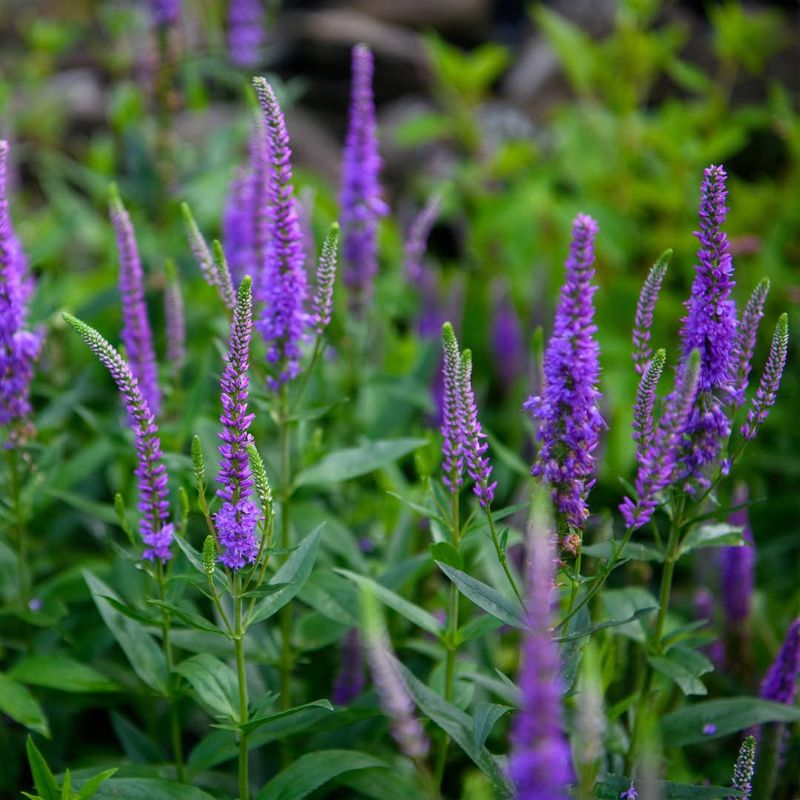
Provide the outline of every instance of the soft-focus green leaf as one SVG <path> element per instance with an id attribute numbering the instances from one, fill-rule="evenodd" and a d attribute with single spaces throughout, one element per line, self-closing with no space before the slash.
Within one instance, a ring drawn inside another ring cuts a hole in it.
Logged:
<path id="1" fill-rule="evenodd" d="M 682 543 L 680 551 L 681 556 L 698 549 L 710 547 L 735 546 L 744 546 L 742 537 L 743 527 L 725 523 L 707 523 L 692 528 Z"/>
<path id="2" fill-rule="evenodd" d="M 710 700 L 680 709 L 665 716 L 660 723 L 665 741 L 674 747 L 680 747 L 738 732 L 768 722 L 784 722 L 791 723 L 800 721 L 800 708 L 784 704 L 775 703 L 753 697 L 740 697 L 722 700 Z M 712 731 L 707 734 L 704 729 Z"/>
<path id="3" fill-rule="evenodd" d="M 652 561 L 663 562 L 664 558 L 663 554 L 653 547 L 635 542 L 629 542 L 618 556 L 621 559 L 629 559 L 639 561 Z M 611 557 L 613 544 L 611 541 L 604 541 L 591 545 L 587 545 L 582 548 L 582 553 L 600 559 L 607 559 Z"/>
<path id="4" fill-rule="evenodd" d="M 494 588 L 449 565 L 436 561 L 437 565 L 455 584 L 461 593 L 489 614 L 506 624 L 516 628 L 525 629 L 526 625 L 522 609 L 518 602 L 507 598 Z"/>
<path id="5" fill-rule="evenodd" d="M 154 599 L 149 599 L 148 603 L 169 612 L 173 616 L 190 627 L 212 633 L 224 635 L 228 635 L 226 631 L 222 630 L 212 623 L 199 615 L 188 611 L 171 603 L 166 602 Z"/>
<path id="6" fill-rule="evenodd" d="M 404 456 L 425 445 L 428 441 L 418 438 L 406 438 L 391 440 L 381 440 L 368 443 L 359 447 L 344 449 L 327 455 L 318 463 L 300 472 L 295 479 L 295 486 L 326 485 L 343 482 L 369 473 L 393 463 Z"/>
<path id="7" fill-rule="evenodd" d="M 83 574 L 102 619 L 124 652 L 133 669 L 143 682 L 160 694 L 164 694 L 166 690 L 167 673 L 166 662 L 162 651 L 153 639 L 140 624 L 124 616 L 111 606 L 106 597 L 112 598 L 118 602 L 122 602 L 118 596 L 103 582 L 87 570 Z"/>
<path id="8" fill-rule="evenodd" d="M 508 706 L 504 706 L 492 703 L 479 703 L 475 708 L 473 719 L 473 736 L 476 747 L 480 748 L 483 747 L 488 736 L 497 721 L 504 715 L 513 710 Z"/>
<path id="9" fill-rule="evenodd" d="M 30 655 L 15 664 L 7 675 L 22 683 L 56 689 L 67 692 L 113 692 L 121 690 L 119 686 L 89 665 L 83 664 L 65 655 L 53 653 L 49 654 Z"/>
<path id="10" fill-rule="evenodd" d="M 102 784 L 113 776 L 118 771 L 115 767 L 104 771 L 88 779 L 81 787 L 78 796 L 79 800 L 88 800 L 94 796 Z"/>
<path id="11" fill-rule="evenodd" d="M 26 740 L 26 749 L 28 761 L 36 790 L 43 800 L 59 800 L 60 794 L 57 782 L 45 760 L 29 735 Z"/>
<path id="12" fill-rule="evenodd" d="M 277 720 L 293 715 L 297 714 L 307 709 L 318 708 L 330 711 L 334 711 L 333 705 L 326 699 L 320 699 L 273 714 L 250 720 L 246 725 L 239 726 L 245 733 L 250 734 L 262 727 Z"/>
<path id="13" fill-rule="evenodd" d="M 341 774 L 352 771 L 385 766 L 383 762 L 368 754 L 350 750 L 324 750 L 305 754 L 267 783 L 257 795 L 257 800 L 301 800 L 319 787 Z"/>
<path id="14" fill-rule="evenodd" d="M 111 778 L 103 783 L 94 795 L 94 800 L 214 800 L 213 796 L 195 787 L 166 780 L 151 778 Z"/>
<path id="15" fill-rule="evenodd" d="M 721 800 L 728 797 L 741 797 L 742 793 L 729 788 L 714 786 L 697 786 L 670 782 L 657 781 L 656 785 L 667 800 Z M 598 786 L 596 790 L 596 799 L 601 800 L 618 800 L 631 785 L 631 779 L 612 775 L 604 779 Z"/>
<path id="16" fill-rule="evenodd" d="M 18 723 L 35 732 L 49 737 L 50 733 L 47 720 L 41 707 L 25 686 L 11 679 L 5 675 L 0 674 L 0 711 Z"/>

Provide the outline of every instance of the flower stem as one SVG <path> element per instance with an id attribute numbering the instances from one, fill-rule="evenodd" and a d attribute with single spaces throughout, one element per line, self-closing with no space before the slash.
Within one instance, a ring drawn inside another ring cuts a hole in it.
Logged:
<path id="1" fill-rule="evenodd" d="M 234 640 L 239 699 L 239 722 L 242 727 L 248 722 L 248 703 L 245 664 L 242 590 L 240 577 L 237 573 L 234 578 L 234 617 L 235 621 Z M 239 800 L 249 800 L 248 763 L 249 754 L 247 734 L 242 731 L 239 738 L 238 774 L 239 794 Z"/>
<path id="2" fill-rule="evenodd" d="M 489 525 L 492 541 L 499 561 L 508 581 L 510 586 L 519 602 L 523 604 L 522 597 L 507 563 L 506 551 L 501 547 L 499 539 L 489 507 L 484 508 Z"/>
<path id="3" fill-rule="evenodd" d="M 288 551 L 290 544 L 291 459 L 290 425 L 287 388 L 285 384 L 281 386 L 279 401 L 280 406 L 279 418 L 281 457 L 281 532 L 280 547 Z M 291 605 L 287 604 L 281 610 L 281 665 L 280 688 L 282 709 L 287 710 L 292 707 L 291 688 L 291 679 L 293 656 L 291 646 L 292 614 Z"/>
<path id="4" fill-rule="evenodd" d="M 448 702 L 452 701 L 455 678 L 456 656 L 457 647 L 456 640 L 458 630 L 459 596 L 457 585 L 451 581 L 450 592 L 450 602 L 446 648 L 444 699 Z M 435 784 L 439 792 L 441 788 L 450 738 L 446 733 L 442 738 L 440 743 L 436 765 Z M 456 552 L 459 552 L 460 539 L 459 494 L 455 491 L 452 502 L 452 544 Z"/>
<path id="5" fill-rule="evenodd" d="M 19 595 L 22 606 L 26 610 L 31 588 L 28 569 L 28 551 L 27 534 L 21 496 L 21 483 L 19 467 L 19 454 L 16 447 L 12 447 L 6 451 L 10 484 L 9 491 L 13 514 L 18 553 L 18 569 Z"/>
<path id="6" fill-rule="evenodd" d="M 179 716 L 176 701 L 168 688 L 165 697 L 168 708 L 171 744 L 177 779 L 181 783 L 185 783 L 185 775 Z M 168 672 L 167 681 L 168 687 L 171 679 L 174 663 L 174 657 L 170 637 L 171 615 L 166 610 L 162 610 L 162 645 Z M 164 603 L 166 598 L 164 566 L 159 560 L 158 564 L 157 579 L 160 601 Z"/>

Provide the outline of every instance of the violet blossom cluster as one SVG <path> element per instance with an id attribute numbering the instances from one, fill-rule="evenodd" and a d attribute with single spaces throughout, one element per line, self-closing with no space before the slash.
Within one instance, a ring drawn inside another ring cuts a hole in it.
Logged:
<path id="1" fill-rule="evenodd" d="M 352 303 L 357 306 L 368 300 L 372 292 L 374 278 L 378 270 L 377 253 L 377 227 L 379 219 L 389 211 L 382 199 L 379 179 L 382 162 L 378 150 L 375 113 L 372 86 L 374 63 L 373 54 L 365 44 L 357 44 L 352 51 L 352 78 L 348 128 L 343 158 L 340 200 L 344 266 L 343 280 L 352 292 Z"/>
<path id="2" fill-rule="evenodd" d="M 443 481 L 452 494 L 456 494 L 463 483 L 464 452 L 466 445 L 459 391 L 460 363 L 461 359 L 457 340 L 452 326 L 448 321 L 442 328 L 443 360 L 442 375 L 443 379 L 441 431 L 443 439 L 442 451 L 443 455 L 442 467 Z"/>
<path id="3" fill-rule="evenodd" d="M 341 642 L 340 651 L 340 668 L 334 683 L 332 697 L 335 705 L 347 705 L 354 701 L 363 691 L 365 684 L 362 645 L 361 639 L 358 629 L 354 628 L 346 633 Z"/>
<path id="4" fill-rule="evenodd" d="M 493 291 L 493 301 L 490 343 L 495 365 L 503 386 L 508 390 L 520 376 L 525 373 L 527 357 L 523 332 L 519 317 L 514 307 L 507 287 L 496 284 Z"/>
<path id="5" fill-rule="evenodd" d="M 261 516 L 257 507 L 250 499 L 254 485 L 247 446 L 253 440 L 248 428 L 255 416 L 247 410 L 249 383 L 249 351 L 252 323 L 251 280 L 247 275 L 240 284 L 231 329 L 226 365 L 221 378 L 222 431 L 219 435 L 222 442 L 219 448 L 221 459 L 217 479 L 220 486 L 216 494 L 224 501 L 214 518 L 218 540 L 221 547 L 220 562 L 231 569 L 240 569 L 255 561 L 259 547 L 256 531 Z"/>
<path id="6" fill-rule="evenodd" d="M 440 194 L 436 193 L 429 197 L 425 204 L 412 219 L 406 233 L 404 252 L 404 268 L 407 279 L 413 285 L 418 285 L 423 281 L 425 272 L 423 262 L 427 249 L 429 236 L 442 210 L 442 198 Z"/>
<path id="7" fill-rule="evenodd" d="M 478 419 L 477 410 L 472 383 L 472 364 L 471 351 L 466 350 L 462 353 L 458 379 L 458 390 L 463 431 L 464 451 L 467 473 L 473 481 L 473 490 L 482 508 L 487 509 L 492 503 L 497 482 L 491 482 L 492 468 L 490 459 L 484 455 L 487 450 L 486 435 Z"/>
<path id="8" fill-rule="evenodd" d="M 182 291 L 174 263 L 168 261 L 166 269 L 166 278 L 163 295 L 165 325 L 167 340 L 167 359 L 177 379 L 184 365 L 186 353 L 185 348 L 186 335 L 185 322 L 185 309 Z"/>
<path id="9" fill-rule="evenodd" d="M 27 432 L 26 421 L 32 411 L 29 397 L 35 362 L 40 352 L 43 336 L 41 332 L 27 330 L 28 303 L 33 289 L 33 281 L 28 273 L 27 260 L 12 227 L 7 192 L 7 162 L 9 146 L 5 140 L 0 140 L 0 427 L 8 427 L 8 434 L 4 442 L 4 447 L 12 447 L 24 440 Z"/>
<path id="10" fill-rule="evenodd" d="M 763 699 L 779 703 L 789 704 L 793 703 L 797 688 L 797 682 L 800 675 L 800 617 L 790 625 L 785 639 L 777 656 L 764 678 L 760 687 L 760 695 Z"/>
<path id="11" fill-rule="evenodd" d="M 149 408 L 156 417 L 160 412 L 161 394 L 158 386 L 157 365 L 145 298 L 144 275 L 131 219 L 116 189 L 112 185 L 110 199 L 110 216 L 115 232 L 120 267 L 119 285 L 122 302 L 123 322 L 121 337 L 129 364 Z"/>
<path id="12" fill-rule="evenodd" d="M 633 358 L 635 368 L 638 374 L 642 374 L 650 360 L 652 353 L 650 345 L 651 331 L 655 307 L 672 253 L 672 250 L 666 250 L 650 270 L 641 290 L 635 313 L 633 332 Z"/>
<path id="13" fill-rule="evenodd" d="M 140 515 L 139 530 L 145 545 L 142 558 L 146 560 L 160 560 L 163 564 L 173 556 L 170 550 L 174 534 L 174 525 L 169 521 L 168 476 L 162 459 L 160 438 L 154 416 L 128 363 L 96 330 L 66 312 L 63 319 L 75 330 L 110 373 L 119 390 L 134 437 L 137 462 L 135 473 L 138 480 L 139 499 L 138 508 Z"/>
<path id="14" fill-rule="evenodd" d="M 270 165 L 268 209 L 268 234 L 266 262 L 256 281 L 255 294 L 262 307 L 261 315 L 256 325 L 268 347 L 267 360 L 277 368 L 277 375 L 269 378 L 270 387 L 276 389 L 298 376 L 301 345 L 308 319 L 305 308 L 307 288 L 301 236 L 292 181 L 291 152 L 284 117 L 271 86 L 262 78 L 256 77 L 253 82 L 262 111 Z"/>
<path id="15" fill-rule="evenodd" d="M 722 548 L 721 557 L 721 579 L 722 603 L 725 614 L 726 627 L 732 632 L 739 632 L 746 623 L 750 615 L 754 582 L 755 552 L 755 545 L 746 505 L 748 501 L 747 485 L 741 484 L 735 490 L 732 499 L 733 506 L 742 506 L 731 513 L 729 520 L 731 524 L 743 528 L 743 545 Z"/>
<path id="16" fill-rule="evenodd" d="M 149 8 L 152 21 L 154 25 L 159 28 L 171 27 L 177 23 L 180 17 L 180 13 L 181 5 L 180 0 L 149 0 Z"/>
<path id="17" fill-rule="evenodd" d="M 254 68 L 259 64 L 264 38 L 264 11 L 261 0 L 228 0 L 228 51 L 232 63 L 241 68 Z"/>
<path id="18" fill-rule="evenodd" d="M 540 492 L 534 503 L 534 514 L 527 537 L 529 568 L 527 584 L 526 613 L 527 628 L 523 631 L 522 659 L 517 681 L 521 692 L 521 703 L 513 723 L 508 771 L 517 793 L 516 800 L 565 800 L 569 796 L 568 787 L 573 778 L 570 749 L 564 727 L 562 700 L 561 668 L 557 646 L 552 636 L 551 625 L 552 612 L 551 599 L 554 586 L 555 557 L 550 520 L 542 507 L 546 501 Z"/>
<path id="19" fill-rule="evenodd" d="M 753 776 L 755 771 L 756 761 L 757 742 L 754 736 L 750 735 L 745 738 L 742 743 L 735 763 L 733 773 L 732 788 L 742 793 L 739 800 L 749 800 L 752 789 Z M 729 798 L 726 800 L 733 800 L 733 798 Z"/>
<path id="20" fill-rule="evenodd" d="M 550 488 L 555 507 L 571 530 L 580 531 L 588 514 L 587 497 L 595 481 L 595 454 L 603 421 L 599 409 L 599 347 L 595 337 L 597 330 L 594 320 L 594 243 L 598 228 L 596 222 L 587 215 L 579 214 L 574 221 L 572 244 L 566 266 L 566 279 L 556 312 L 553 332 L 544 355 L 544 385 L 540 396 L 530 397 L 524 405 L 538 424 L 537 437 L 539 452 L 531 474 L 545 479 Z"/>

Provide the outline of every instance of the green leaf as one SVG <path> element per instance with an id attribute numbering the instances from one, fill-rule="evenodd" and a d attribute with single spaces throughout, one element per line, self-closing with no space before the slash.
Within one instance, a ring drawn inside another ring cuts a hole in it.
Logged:
<path id="1" fill-rule="evenodd" d="M 312 571 L 319 547 L 321 526 L 305 537 L 270 580 L 268 585 L 284 584 L 281 588 L 258 603 L 255 607 L 250 623 L 263 620 L 272 616 L 295 597 L 302 588 Z"/>
<path id="2" fill-rule="evenodd" d="M 370 588 L 383 603 L 419 627 L 435 636 L 440 636 L 444 629 L 442 624 L 430 613 L 400 596 L 376 581 L 344 569 L 337 569 L 336 572 L 350 579 L 360 586 Z"/>
<path id="3" fill-rule="evenodd" d="M 743 528 L 725 523 L 706 523 L 692 528 L 682 543 L 679 555 L 682 556 L 694 550 L 709 547 L 736 546 L 745 546 L 742 538 Z"/>
<path id="4" fill-rule="evenodd" d="M 636 621 L 652 612 L 657 610 L 658 606 L 637 609 L 632 615 L 623 619 L 607 620 L 587 627 L 565 636 L 556 638 L 557 642 L 568 642 L 580 639 L 592 635 L 597 632 L 604 629 L 623 626 Z"/>
<path id="5" fill-rule="evenodd" d="M 511 707 L 487 702 L 476 704 L 473 720 L 473 737 L 476 747 L 480 748 L 484 746 L 486 740 L 493 727 L 498 720 L 512 709 Z"/>
<path id="6" fill-rule="evenodd" d="M 173 670 L 187 679 L 203 704 L 213 715 L 229 719 L 236 723 L 240 721 L 237 677 L 228 665 L 208 654 L 198 654 L 187 659 L 176 666 Z"/>
<path id="7" fill-rule="evenodd" d="M 212 623 L 199 615 L 188 611 L 173 604 L 155 599 L 149 599 L 148 603 L 169 612 L 172 616 L 180 620 L 190 627 L 208 632 L 226 636 L 228 635 L 226 631 L 222 630 Z"/>
<path id="8" fill-rule="evenodd" d="M 768 701 L 753 697 L 741 697 L 729 699 L 704 701 L 668 714 L 662 719 L 661 726 L 664 737 L 671 747 L 679 747 L 732 734 L 767 722 L 785 722 L 790 723 L 800 721 L 800 708 Z M 710 734 L 702 732 L 708 725 L 714 725 L 714 732 Z"/>
<path id="9" fill-rule="evenodd" d="M 457 550 L 449 542 L 443 541 L 430 544 L 430 551 L 433 559 L 460 570 L 463 568 L 463 560 Z"/>
<path id="10" fill-rule="evenodd" d="M 665 797 L 669 800 L 711 800 L 742 796 L 741 792 L 729 788 L 714 786 L 696 786 L 665 781 L 656 781 L 658 796 Z M 599 784 L 596 789 L 596 800 L 617 800 L 631 786 L 631 779 L 620 776 L 610 775 Z"/>
<path id="11" fill-rule="evenodd" d="M 507 598 L 494 588 L 472 577 L 466 573 L 441 562 L 437 561 L 437 565 L 455 584 L 461 593 L 489 614 L 506 624 L 519 629 L 525 629 L 526 625 L 522 609 L 518 603 Z"/>
<path id="12" fill-rule="evenodd" d="M 714 666 L 709 663 L 698 675 L 696 667 L 689 658 L 685 659 L 677 655 L 680 651 L 676 648 L 661 656 L 650 656 L 647 661 L 659 672 L 674 681 L 685 695 L 704 695 L 708 693 L 704 684 L 699 679 L 699 675 L 712 670 Z M 690 653 L 693 651 L 684 651 Z"/>
<path id="13" fill-rule="evenodd" d="M 90 666 L 79 662 L 65 655 L 53 653 L 27 656 L 15 664 L 7 675 L 22 683 L 56 689 L 66 692 L 111 692 L 120 691 L 121 687 Z"/>
<path id="14" fill-rule="evenodd" d="M 639 561 L 650 561 L 663 562 L 664 558 L 662 553 L 653 547 L 635 542 L 629 542 L 617 558 Z M 614 543 L 609 540 L 582 547 L 582 553 L 592 557 L 606 560 L 612 556 Z"/>
<path id="15" fill-rule="evenodd" d="M 29 735 L 26 740 L 26 751 L 31 772 L 36 790 L 43 800 L 60 800 L 60 793 L 57 782 L 44 758 L 33 742 L 32 738 Z"/>
<path id="16" fill-rule="evenodd" d="M 214 800 L 211 795 L 195 787 L 161 779 L 149 778 L 111 778 L 103 783 L 98 789 L 94 796 L 95 800 Z"/>
<path id="17" fill-rule="evenodd" d="M 492 615 L 481 615 L 473 616 L 457 633 L 457 643 L 462 644 L 475 638 L 479 638 L 500 627 L 503 623 Z"/>
<path id="18" fill-rule="evenodd" d="M 257 800 L 299 800 L 307 796 L 316 789 L 341 774 L 353 771 L 386 766 L 383 762 L 373 756 L 361 752 L 345 750 L 324 750 L 303 755 L 264 786 L 257 796 Z"/>
<path id="19" fill-rule="evenodd" d="M 153 638 L 139 623 L 124 616 L 113 607 L 107 598 L 111 598 L 119 604 L 123 601 L 103 582 L 87 570 L 82 572 L 97 608 L 106 626 L 111 632 L 125 654 L 132 667 L 141 680 L 152 689 L 160 694 L 166 694 L 167 671 L 166 662 L 162 651 Z"/>
<path id="20" fill-rule="evenodd" d="M 99 788 L 105 781 L 109 779 L 117 772 L 117 768 L 113 768 L 104 771 L 88 779 L 81 787 L 78 796 L 78 800 L 87 800 L 95 795 Z"/>
<path id="21" fill-rule="evenodd" d="M 328 454 L 316 464 L 300 472 L 295 479 L 295 487 L 314 485 L 321 486 L 343 482 L 367 474 L 390 464 L 428 443 L 427 440 L 419 438 L 402 438 L 398 439 L 373 441 L 359 447 L 345 449 Z"/>
<path id="22" fill-rule="evenodd" d="M 611 590 L 605 590 L 602 594 L 602 601 L 605 612 L 613 620 L 621 620 L 634 617 L 639 610 L 658 608 L 658 601 L 651 593 L 640 587 L 630 587 L 625 589 Z M 646 635 L 640 619 L 634 619 L 634 621 L 624 624 L 620 624 L 613 628 L 614 632 L 642 643 L 646 642 Z"/>
<path id="23" fill-rule="evenodd" d="M 439 521 L 442 524 L 444 524 L 444 520 L 436 509 L 415 502 L 393 491 L 389 491 L 387 494 L 397 499 L 403 504 L 421 516 Z"/>
<path id="24" fill-rule="evenodd" d="M 334 708 L 328 699 L 320 699 L 311 702 L 269 715 L 250 720 L 247 724 L 240 726 L 240 729 L 247 734 L 251 734 L 260 728 L 279 719 L 294 715 L 307 709 L 318 708 L 333 712 Z"/>
<path id="25" fill-rule="evenodd" d="M 511 798 L 512 791 L 502 770 L 495 757 L 482 746 L 477 746 L 474 740 L 472 722 L 466 714 L 445 700 L 422 683 L 404 666 L 395 660 L 395 664 L 404 677 L 412 698 L 421 711 L 448 734 L 491 781 L 499 795 L 504 798 Z"/>
<path id="26" fill-rule="evenodd" d="M 37 701 L 30 693 L 26 687 L 4 675 L 0 673 L 0 711 L 15 721 L 33 731 L 49 738 L 50 734 L 48 722 L 41 707 Z"/>

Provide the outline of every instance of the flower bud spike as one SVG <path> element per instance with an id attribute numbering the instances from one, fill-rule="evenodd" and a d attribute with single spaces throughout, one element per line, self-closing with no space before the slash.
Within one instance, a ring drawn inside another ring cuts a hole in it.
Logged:
<path id="1" fill-rule="evenodd" d="M 205 538 L 202 551 L 202 561 L 204 570 L 208 577 L 212 577 L 215 571 L 217 558 L 217 548 L 213 537 L 209 534 Z"/>
<path id="2" fill-rule="evenodd" d="M 465 443 L 464 422 L 459 387 L 459 378 L 461 359 L 458 344 L 452 324 L 446 321 L 442 329 L 443 363 L 443 408 L 441 428 L 443 439 L 442 451 L 443 455 L 442 465 L 443 481 L 452 494 L 457 494 L 463 482 L 463 470 Z"/>
<path id="3" fill-rule="evenodd" d="M 742 312 L 737 328 L 734 343 L 734 350 L 729 381 L 731 400 L 736 408 L 740 407 L 744 402 L 752 365 L 752 359 L 755 348 L 757 333 L 760 322 L 764 315 L 764 307 L 770 287 L 770 280 L 764 277 L 756 287 Z"/>
<path id="4" fill-rule="evenodd" d="M 272 518 L 273 503 L 273 497 L 270 483 L 267 476 L 264 462 L 259 452 L 253 443 L 249 442 L 247 446 L 247 451 L 250 467 L 255 483 L 256 492 L 262 505 L 262 509 L 265 516 L 268 520 Z"/>
<path id="5" fill-rule="evenodd" d="M 757 743 L 754 736 L 750 735 L 743 740 L 734 766 L 733 775 L 732 788 L 742 793 L 740 800 L 750 800 L 753 778 L 756 762 Z"/>
<path id="6" fill-rule="evenodd" d="M 313 300 L 312 321 L 318 335 L 322 334 L 331 321 L 333 302 L 333 293 L 337 267 L 337 257 L 339 241 L 339 224 L 334 222 L 331 227 L 322 247 L 317 271 L 316 290 Z"/>
<path id="7" fill-rule="evenodd" d="M 664 251 L 650 270 L 642 288 L 637 304 L 635 315 L 633 333 L 633 359 L 637 373 L 642 374 L 650 360 L 651 354 L 650 341 L 654 310 L 673 251 L 669 249 Z"/>
<path id="8" fill-rule="evenodd" d="M 163 292 L 164 311 L 167 340 L 167 360 L 172 368 L 176 385 L 180 386 L 180 376 L 185 360 L 185 340 L 186 336 L 185 323 L 185 311 L 182 291 L 175 264 L 170 258 L 165 263 L 165 282 Z"/>
<path id="9" fill-rule="evenodd" d="M 665 365 L 666 353 L 665 349 L 659 349 L 653 355 L 643 372 L 637 391 L 633 412 L 633 439 L 637 446 L 637 460 L 641 462 L 652 437 L 654 426 L 654 408 L 657 388 Z"/>
<path id="10" fill-rule="evenodd" d="M 123 498 L 120 493 L 115 493 L 114 500 L 114 506 L 120 526 L 130 542 L 131 546 L 135 547 L 136 545 L 134 537 L 127 516 L 127 512 Z"/>
<path id="11" fill-rule="evenodd" d="M 224 250 L 220 241 L 215 239 L 212 243 L 212 252 L 220 296 L 227 308 L 234 309 L 236 302 L 236 293 L 234 289 Z"/>
<path id="12" fill-rule="evenodd" d="M 198 492 L 201 496 L 205 494 L 205 480 L 206 478 L 205 465 L 201 441 L 198 435 L 193 435 L 191 445 L 191 453 L 193 468 L 193 472 Z"/>

